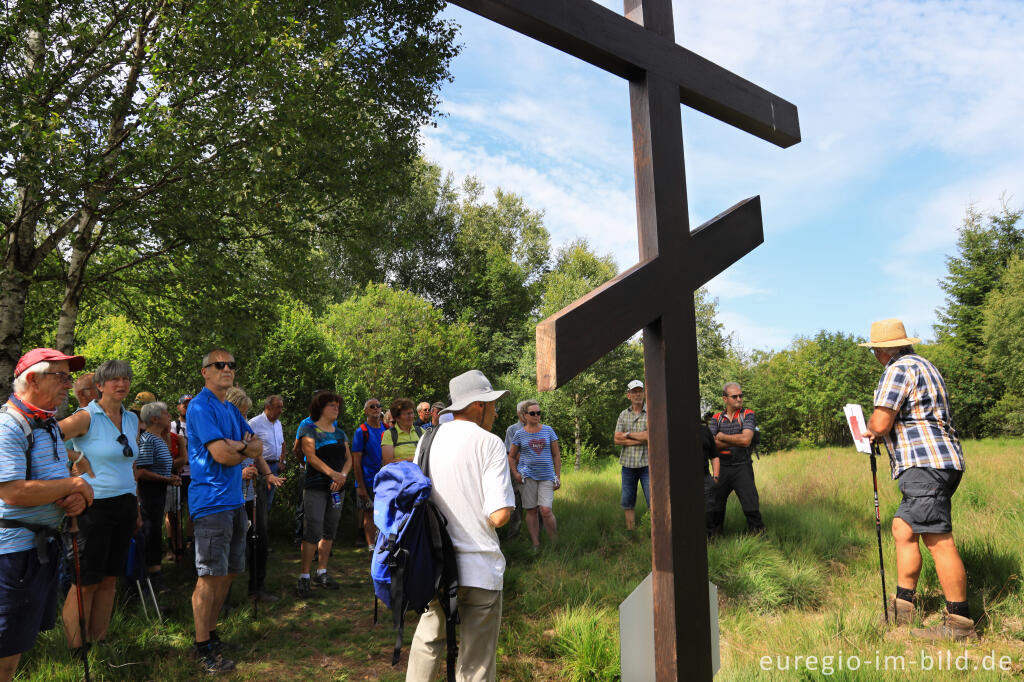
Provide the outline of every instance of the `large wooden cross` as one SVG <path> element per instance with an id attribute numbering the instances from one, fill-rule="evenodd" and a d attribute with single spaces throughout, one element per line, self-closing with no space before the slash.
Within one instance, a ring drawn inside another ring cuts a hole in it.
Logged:
<path id="1" fill-rule="evenodd" d="M 658 681 L 712 678 L 703 487 L 704 462 L 699 448 L 699 409 L 696 332 L 692 292 L 764 241 L 759 197 L 748 198 L 691 232 L 687 209 L 680 102 L 784 148 L 800 141 L 797 107 L 674 43 L 671 0 L 624 0 L 624 17 L 588 0 L 453 0 L 454 3 L 629 80 L 630 88 L 640 263 L 537 326 L 538 389 L 549 390 L 564 384 L 643 327 L 648 403 L 656 670 Z"/>

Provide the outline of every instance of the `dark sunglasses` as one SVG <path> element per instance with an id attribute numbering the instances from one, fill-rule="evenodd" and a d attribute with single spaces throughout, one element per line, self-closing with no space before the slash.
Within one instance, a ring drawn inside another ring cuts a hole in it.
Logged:
<path id="1" fill-rule="evenodd" d="M 742 393 L 738 393 L 740 394 L 736 394 L 728 395 L 729 398 L 733 398 L 734 399 L 739 398 L 743 398 L 744 394 Z"/>
<path id="2" fill-rule="evenodd" d="M 531 416 L 541 416 L 541 411 L 529 411 L 525 413 Z"/>
<path id="3" fill-rule="evenodd" d="M 213 361 L 203 367 L 204 369 L 213 366 L 218 370 L 222 370 L 226 368 L 233 370 L 236 368 L 236 361 Z"/>
<path id="4" fill-rule="evenodd" d="M 122 453 L 124 457 L 130 458 L 134 457 L 134 453 L 131 447 L 127 437 L 125 434 L 120 434 L 116 439 L 118 443 L 122 445 Z"/>
<path id="5" fill-rule="evenodd" d="M 380 409 L 381 407 L 381 405 L 377 404 L 370 404 L 366 406 L 371 409 Z"/>

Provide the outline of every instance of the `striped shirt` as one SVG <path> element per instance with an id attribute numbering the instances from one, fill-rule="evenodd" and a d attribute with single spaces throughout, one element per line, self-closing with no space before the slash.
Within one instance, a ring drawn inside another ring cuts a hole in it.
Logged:
<path id="1" fill-rule="evenodd" d="M 26 473 L 26 452 L 29 442 L 19 424 L 11 414 L 0 414 L 0 482 L 24 480 Z M 33 432 L 34 440 L 32 454 L 32 480 L 51 480 L 67 478 L 69 474 L 68 457 L 63 441 L 54 439 L 46 429 L 35 428 Z M 0 518 L 11 519 L 58 528 L 64 516 L 63 511 L 54 503 L 32 506 L 21 506 L 11 505 L 0 499 Z M 2 528 L 0 532 L 0 555 L 34 549 L 34 535 L 30 530 L 21 528 Z"/>
<path id="2" fill-rule="evenodd" d="M 617 419 L 615 432 L 639 432 L 647 430 L 647 418 L 646 403 L 639 414 L 635 413 L 631 405 L 622 411 Z M 620 466 L 628 468 L 642 468 L 648 466 L 648 446 L 644 444 L 622 446 L 620 454 Z"/>
<path id="3" fill-rule="evenodd" d="M 525 427 L 517 431 L 513 437 L 513 443 L 519 447 L 518 472 L 525 477 L 538 481 L 552 481 L 557 478 L 554 467 L 552 448 L 551 444 L 559 439 L 556 434 L 550 426 L 542 424 L 539 432 L 529 432 Z"/>
<path id="4" fill-rule="evenodd" d="M 964 470 L 965 466 L 961 444 L 952 423 L 947 392 L 943 378 L 933 364 L 915 353 L 905 353 L 891 359 L 885 369 L 874 394 L 874 406 L 896 410 L 894 426 L 883 438 L 889 452 L 892 475 L 894 479 L 907 469 L 913 467 Z"/>
<path id="5" fill-rule="evenodd" d="M 138 440 L 139 452 L 136 462 L 136 467 L 146 469 L 160 476 L 170 476 L 172 472 L 172 456 L 166 443 L 160 438 L 147 431 L 143 431 Z"/>

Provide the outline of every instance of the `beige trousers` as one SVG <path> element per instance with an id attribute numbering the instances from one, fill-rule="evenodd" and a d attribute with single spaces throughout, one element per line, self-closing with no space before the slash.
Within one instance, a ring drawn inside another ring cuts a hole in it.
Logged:
<path id="1" fill-rule="evenodd" d="M 459 653 L 456 663 L 456 679 L 460 682 L 494 682 L 496 675 L 496 652 L 502 607 L 502 591 L 495 591 L 472 587 L 460 587 L 458 593 L 458 604 L 460 623 L 458 627 Z M 406 678 L 406 682 L 430 682 L 435 679 L 445 661 L 446 649 L 445 616 L 436 599 L 420 618 L 411 646 Z"/>

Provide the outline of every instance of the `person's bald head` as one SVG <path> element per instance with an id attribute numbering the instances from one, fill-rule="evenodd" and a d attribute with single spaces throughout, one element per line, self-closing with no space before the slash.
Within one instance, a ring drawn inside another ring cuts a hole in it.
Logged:
<path id="1" fill-rule="evenodd" d="M 73 386 L 73 390 L 75 397 L 78 402 L 80 407 L 85 407 L 90 403 L 99 397 L 94 381 L 94 374 L 90 372 L 81 375 L 76 379 Z"/>

